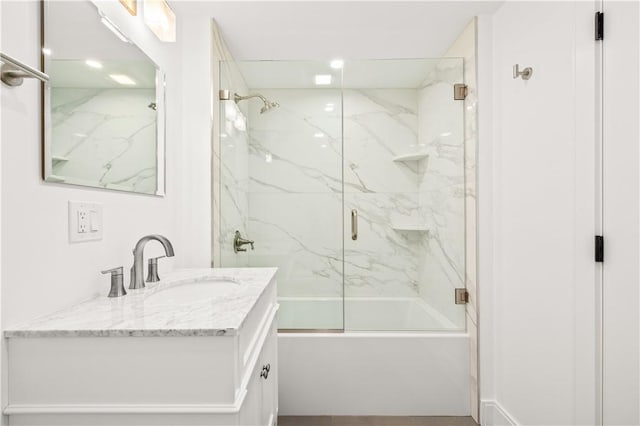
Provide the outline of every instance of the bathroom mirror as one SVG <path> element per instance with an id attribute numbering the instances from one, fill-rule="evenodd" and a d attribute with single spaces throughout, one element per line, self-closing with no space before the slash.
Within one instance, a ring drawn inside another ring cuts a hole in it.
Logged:
<path id="1" fill-rule="evenodd" d="M 49 84 L 43 84 L 43 177 L 45 181 L 156 195 L 165 195 L 164 172 L 165 157 L 164 142 L 164 75 L 157 65 L 90 1 L 56 1 L 42 1 L 42 60 L 44 72 L 50 76 Z"/>

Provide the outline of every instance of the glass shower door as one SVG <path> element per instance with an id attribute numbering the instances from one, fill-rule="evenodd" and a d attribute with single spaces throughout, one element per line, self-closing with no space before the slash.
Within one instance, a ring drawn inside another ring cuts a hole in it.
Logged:
<path id="1" fill-rule="evenodd" d="M 219 245 L 222 266 L 278 267 L 277 279 L 279 304 L 278 325 L 279 330 L 343 330 L 343 271 L 342 126 L 341 72 L 331 68 L 327 62 L 285 61 L 242 61 L 221 68 L 221 88 L 230 90 L 229 99 L 221 102 L 220 166 Z M 255 250 L 233 252 L 233 238 L 237 229 L 244 238 L 255 240 Z M 261 95 L 239 101 L 236 94 L 242 96 Z"/>
<path id="2" fill-rule="evenodd" d="M 465 287 L 464 114 L 463 101 L 453 100 L 453 84 L 463 83 L 463 60 L 459 58 L 348 61 L 343 68 L 345 272 L 345 330 L 374 331 L 465 330 L 465 308 L 454 303 L 455 288 Z"/>

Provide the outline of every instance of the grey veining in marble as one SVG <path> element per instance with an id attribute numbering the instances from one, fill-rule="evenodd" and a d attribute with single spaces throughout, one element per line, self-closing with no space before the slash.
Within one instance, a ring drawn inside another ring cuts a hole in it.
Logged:
<path id="1" fill-rule="evenodd" d="M 52 137 L 51 152 L 58 160 L 54 159 L 52 165 L 52 174 L 65 178 L 65 182 L 146 193 L 155 193 L 157 189 L 157 143 L 157 120 L 156 111 L 147 106 L 156 100 L 155 89 L 124 89 L 104 88 L 98 89 L 55 87 L 52 89 Z"/>
<path id="2" fill-rule="evenodd" d="M 277 268 L 222 268 L 218 269 L 196 269 L 175 271 L 155 285 L 147 284 L 147 288 L 139 290 L 128 290 L 128 296 L 116 298 L 98 297 L 61 311 L 19 326 L 7 328 L 4 332 L 5 337 L 116 337 L 137 336 L 144 337 L 167 336 L 211 336 L 234 335 L 242 325 L 246 317 L 276 274 Z M 174 287 L 197 282 L 218 281 L 223 280 L 235 281 L 239 287 L 223 296 L 204 298 L 195 301 L 180 303 L 168 303 L 152 302 L 147 299 L 157 293 Z"/>

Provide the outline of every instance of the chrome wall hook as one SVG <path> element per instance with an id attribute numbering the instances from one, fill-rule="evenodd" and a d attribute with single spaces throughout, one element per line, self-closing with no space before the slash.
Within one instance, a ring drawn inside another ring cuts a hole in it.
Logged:
<path id="1" fill-rule="evenodd" d="M 524 80 L 528 80 L 532 77 L 533 69 L 529 67 L 524 68 L 521 72 L 519 69 L 519 64 L 517 64 L 513 66 L 513 78 L 516 79 L 520 77 Z"/>

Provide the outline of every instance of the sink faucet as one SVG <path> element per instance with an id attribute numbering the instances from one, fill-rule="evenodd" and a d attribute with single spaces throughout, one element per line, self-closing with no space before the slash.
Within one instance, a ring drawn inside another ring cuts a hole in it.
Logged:
<path id="1" fill-rule="evenodd" d="M 249 240 L 242 238 L 240 232 L 236 229 L 235 233 L 233 245 L 234 249 L 234 253 L 243 252 L 247 250 L 246 248 L 242 248 L 242 246 L 248 244 L 250 245 L 252 250 L 254 250 L 254 242 L 253 240 Z"/>
<path id="2" fill-rule="evenodd" d="M 173 257 L 174 253 L 173 246 L 167 238 L 161 235 L 153 234 L 155 235 L 148 235 L 141 238 L 137 243 L 133 251 L 134 261 L 131 271 L 131 277 L 129 289 L 139 289 L 145 287 L 144 280 L 143 264 L 144 262 L 143 254 L 145 245 L 151 240 L 155 240 L 161 243 L 165 250 L 166 257 Z"/>

